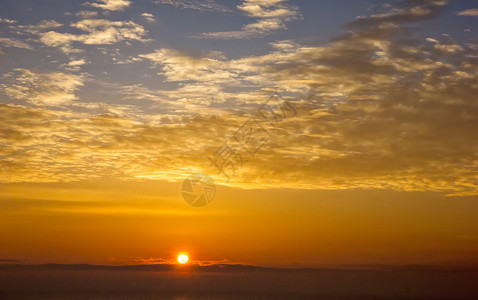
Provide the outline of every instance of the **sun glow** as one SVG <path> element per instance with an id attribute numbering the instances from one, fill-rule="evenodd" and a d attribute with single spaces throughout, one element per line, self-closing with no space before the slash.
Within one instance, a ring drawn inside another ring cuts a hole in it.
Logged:
<path id="1" fill-rule="evenodd" d="M 178 256 L 178 259 L 177 259 L 180 264 L 184 264 L 188 262 L 188 256 L 184 254 L 182 254 Z"/>

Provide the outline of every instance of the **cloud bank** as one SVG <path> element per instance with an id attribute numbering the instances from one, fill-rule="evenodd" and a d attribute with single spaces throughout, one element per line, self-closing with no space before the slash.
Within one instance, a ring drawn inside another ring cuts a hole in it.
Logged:
<path id="1" fill-rule="evenodd" d="M 278 87 L 299 112 L 297 116 L 286 120 L 276 129 L 269 128 L 274 139 L 236 173 L 231 182 L 218 182 L 241 188 L 283 187 L 313 189 L 389 189 L 409 191 L 432 191 L 455 195 L 478 194 L 477 152 L 478 146 L 478 70 L 477 43 L 457 43 L 452 37 L 444 35 L 416 38 L 418 29 L 408 25 L 436 17 L 442 13 L 447 1 L 405 1 L 382 13 L 356 19 L 348 24 L 350 32 L 324 45 L 303 45 L 297 41 L 279 41 L 271 44 L 272 49 L 268 54 L 232 59 L 219 52 L 204 52 L 195 55 L 169 48 L 160 48 L 138 55 L 134 61 L 155 69 L 159 79 L 178 86 L 170 89 L 153 89 L 140 84 L 123 85 L 121 89 L 123 99 L 135 102 L 129 105 L 118 105 L 72 101 L 85 79 L 79 75 L 18 69 L 8 74 L 8 83 L 1 87 L 5 95 L 18 102 L 1 106 L 1 154 L 0 182 L 72 181 L 110 176 L 131 180 L 154 180 L 179 181 L 195 170 L 215 175 L 207 158 L 248 119 L 250 113 L 266 100 L 271 90 Z M 87 44 L 114 43 L 123 40 L 142 40 L 144 32 L 136 23 L 87 19 L 71 25 L 85 33 L 72 35 L 49 31 L 42 36 L 42 42 L 53 47 L 69 47 L 75 42 Z M 245 1 L 240 8 L 252 17 L 284 20 L 294 15 L 284 1 Z M 54 108 L 49 105 L 70 105 L 71 110 Z M 29 108 L 25 103 L 39 106 Z"/>

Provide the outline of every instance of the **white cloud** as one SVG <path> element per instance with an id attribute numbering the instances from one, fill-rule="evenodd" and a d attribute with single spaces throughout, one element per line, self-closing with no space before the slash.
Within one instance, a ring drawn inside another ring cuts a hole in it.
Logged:
<path id="1" fill-rule="evenodd" d="M 53 20 L 43 20 L 36 25 L 32 25 L 26 26 L 26 31 L 32 34 L 38 34 L 38 32 L 45 30 L 56 28 L 63 26 L 63 25 Z"/>
<path id="2" fill-rule="evenodd" d="M 473 9 L 464 10 L 457 13 L 457 15 L 462 16 L 467 16 L 478 17 L 478 10 L 477 8 L 473 8 Z"/>
<path id="3" fill-rule="evenodd" d="M 61 67 L 68 71 L 79 71 L 81 70 L 81 66 L 87 64 L 87 61 L 84 59 L 72 59 L 67 63 L 61 64 L 60 67 Z"/>
<path id="4" fill-rule="evenodd" d="M 148 22 L 153 23 L 151 22 L 155 22 L 155 19 L 153 15 L 149 13 L 142 13 L 141 16 L 145 18 Z"/>
<path id="5" fill-rule="evenodd" d="M 63 26 L 64 25 L 54 20 L 41 20 L 40 22 L 34 25 L 16 25 L 11 27 L 15 29 L 16 29 L 17 33 L 38 34 L 42 31 L 43 31 L 56 28 Z"/>
<path id="6" fill-rule="evenodd" d="M 88 33 L 76 35 L 66 33 L 62 33 L 51 31 L 44 33 L 40 35 L 40 41 L 48 46 L 55 47 L 59 47 L 64 53 L 80 52 L 81 50 L 72 48 L 72 43 L 77 42 L 94 45 L 111 44 L 126 40 L 134 40 L 143 41 L 143 37 L 146 33 L 146 30 L 141 26 L 131 21 L 111 21 L 104 19 L 86 19 L 70 25 L 73 27 Z"/>
<path id="7" fill-rule="evenodd" d="M 12 20 L 7 18 L 0 18 L 0 23 L 14 24 L 18 22 L 16 20 Z"/>
<path id="8" fill-rule="evenodd" d="M 66 104 L 76 99 L 75 93 L 78 88 L 83 85 L 84 80 L 82 76 L 58 72 L 42 73 L 19 68 L 7 74 L 6 78 L 10 79 L 10 84 L 3 84 L 1 87 L 6 95 L 13 99 L 24 100 L 35 105 L 44 105 L 49 106 Z"/>
<path id="9" fill-rule="evenodd" d="M 1 44 L 5 47 L 11 47 L 20 48 L 24 49 L 33 50 L 33 47 L 30 45 L 24 42 L 20 41 L 16 39 L 10 38 L 0 38 L 0 44 Z"/>
<path id="10" fill-rule="evenodd" d="M 78 60 L 74 60 L 69 62 L 68 65 L 71 66 L 77 66 L 84 65 L 86 63 L 84 59 L 80 59 Z"/>
<path id="11" fill-rule="evenodd" d="M 61 33 L 53 31 L 51 31 L 44 33 L 40 34 L 40 41 L 44 44 L 51 47 L 58 47 L 65 53 L 78 53 L 83 51 L 79 49 L 74 49 L 70 44 L 74 41 L 81 41 L 80 37 L 71 34 L 65 33 Z"/>
<path id="12" fill-rule="evenodd" d="M 242 4 L 237 8 L 247 13 L 251 17 L 259 18 L 282 17 L 295 17 L 298 13 L 297 8 L 282 3 L 287 1 L 285 0 L 245 0 Z"/>
<path id="13" fill-rule="evenodd" d="M 158 0 L 153 3 L 164 5 L 170 5 L 176 7 L 176 8 L 197 10 L 203 12 L 218 12 L 223 13 L 232 11 L 230 9 L 224 6 L 217 3 L 213 0 Z"/>
<path id="14" fill-rule="evenodd" d="M 216 52 L 212 53 L 208 53 L 202 57 L 192 57 L 179 51 L 170 49 L 159 49 L 152 53 L 139 55 L 139 57 L 150 60 L 156 64 L 161 65 L 163 70 L 160 74 L 166 76 L 168 81 L 183 81 L 187 80 L 204 81 L 212 81 L 219 82 L 231 80 L 234 76 L 232 71 L 222 58 L 220 54 Z"/>
<path id="15" fill-rule="evenodd" d="M 63 26 L 62 24 L 54 20 L 42 20 L 36 25 L 32 25 L 28 27 L 36 29 L 38 30 L 42 30 L 56 28 Z"/>
<path id="16" fill-rule="evenodd" d="M 125 9 L 127 7 L 131 5 L 131 1 L 125 0 L 98 0 L 97 2 L 87 3 L 87 5 L 88 5 L 106 10 L 113 11 L 121 11 Z"/>
<path id="17" fill-rule="evenodd" d="M 80 18 L 85 19 L 97 17 L 98 13 L 99 12 L 93 11 L 80 11 L 76 13 L 76 16 Z"/>
<path id="18" fill-rule="evenodd" d="M 203 33 L 195 38 L 225 39 L 240 39 L 256 37 L 268 34 L 279 29 L 286 29 L 286 23 L 293 20 L 299 19 L 302 17 L 297 7 L 287 4 L 285 0 L 246 0 L 240 5 L 236 7 L 250 17 L 258 19 L 256 22 L 243 26 L 241 30 L 235 31 L 213 32 Z"/>
<path id="19" fill-rule="evenodd" d="M 434 48 L 442 52 L 451 54 L 465 50 L 459 45 L 458 45 L 455 43 L 454 42 L 442 43 L 435 39 L 431 38 L 427 38 L 426 41 L 427 41 L 434 44 Z"/>

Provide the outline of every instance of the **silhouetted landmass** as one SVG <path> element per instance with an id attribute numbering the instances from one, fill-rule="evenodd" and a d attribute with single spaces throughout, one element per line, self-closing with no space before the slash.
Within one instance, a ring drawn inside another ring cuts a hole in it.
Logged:
<path id="1" fill-rule="evenodd" d="M 28 265 L 18 264 L 0 264 L 0 270 L 98 270 L 121 271 L 180 271 L 178 270 L 187 271 L 201 271 L 205 272 L 210 271 L 218 271 L 222 272 L 227 271 L 242 271 L 265 270 L 279 270 L 276 268 L 271 268 L 248 265 L 234 264 L 219 264 L 204 266 L 191 264 L 187 265 L 161 264 L 149 264 L 127 265 L 114 266 L 108 265 L 75 264 L 59 264 L 51 263 L 49 264 L 32 264 Z"/>
<path id="2" fill-rule="evenodd" d="M 98 270 L 121 271 L 188 271 L 211 272 L 215 271 L 220 272 L 245 271 L 274 271 L 297 272 L 312 272 L 328 270 L 332 271 L 343 270 L 370 271 L 402 271 L 406 270 L 427 271 L 449 271 L 453 272 L 460 271 L 478 271 L 478 266 L 444 266 L 422 265 L 402 265 L 398 266 L 384 265 L 346 265 L 341 267 L 329 268 L 291 268 L 269 267 L 239 264 L 221 264 L 205 265 L 189 264 L 185 265 L 173 264 L 146 264 L 124 265 L 103 265 L 81 264 L 58 264 L 54 263 L 42 264 L 21 264 L 5 263 L 0 265 L 0 270 Z"/>
<path id="3" fill-rule="evenodd" d="M 414 266 L 393 267 L 389 266 L 350 266 L 340 269 L 296 269 L 266 268 L 257 266 L 224 264 L 207 266 L 189 265 L 136 265 L 114 266 L 79 264 L 47 264 L 37 265 L 4 264 L 0 266 L 0 299 L 173 299 L 177 300 L 196 299 L 478 299 L 478 268 L 454 268 Z"/>

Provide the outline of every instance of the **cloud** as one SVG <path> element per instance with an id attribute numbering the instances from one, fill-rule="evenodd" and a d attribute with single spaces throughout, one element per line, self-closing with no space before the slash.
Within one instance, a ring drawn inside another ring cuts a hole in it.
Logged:
<path id="1" fill-rule="evenodd" d="M 214 0 L 158 0 L 153 2 L 162 5 L 170 5 L 176 7 L 176 8 L 197 10 L 203 12 L 217 12 L 224 13 L 232 11 L 228 8 L 215 2 Z"/>
<path id="2" fill-rule="evenodd" d="M 130 259 L 130 263 L 135 264 L 172 264 L 176 263 L 174 259 L 167 259 L 152 257 L 148 258 L 132 258 Z"/>
<path id="3" fill-rule="evenodd" d="M 73 59 L 66 63 L 59 66 L 63 67 L 65 70 L 72 71 L 79 71 L 81 70 L 81 66 L 87 64 L 86 60 L 84 59 Z"/>
<path id="4" fill-rule="evenodd" d="M 229 68 L 221 58 L 220 53 L 214 52 L 206 53 L 198 57 L 193 57 L 179 51 L 171 49 L 159 49 L 152 53 L 139 55 L 140 58 L 148 59 L 158 65 L 161 65 L 163 70 L 161 74 L 165 76 L 170 81 L 183 81 L 187 80 L 204 81 L 222 81 L 230 79 L 233 75 L 233 74 Z"/>
<path id="5" fill-rule="evenodd" d="M 199 115 L 203 116 L 222 115 L 226 113 L 222 108 L 218 107 L 213 108 L 212 106 L 219 104 L 223 106 L 227 105 L 232 106 L 237 105 L 238 99 L 235 99 L 235 94 L 233 93 L 222 91 L 221 87 L 214 83 L 202 82 L 200 83 L 193 83 L 183 84 L 178 88 L 174 90 L 149 89 L 141 85 L 136 85 L 124 86 L 122 92 L 125 99 L 137 101 L 140 100 L 153 102 L 152 107 L 157 107 L 161 109 L 163 115 L 173 119 L 183 115 Z"/>
<path id="6" fill-rule="evenodd" d="M 76 99 L 75 91 L 83 84 L 84 80 L 82 76 L 63 73 L 59 72 L 45 73 L 34 72 L 26 69 L 15 69 L 15 71 L 7 74 L 5 78 L 10 79 L 10 84 L 2 84 L 2 89 L 4 93 L 12 99 L 23 100 L 35 105 L 43 105 L 50 106 L 67 104 Z"/>
<path id="7" fill-rule="evenodd" d="M 44 44 L 51 47 L 58 47 L 65 53 L 78 53 L 83 51 L 79 49 L 74 49 L 71 44 L 74 41 L 81 41 L 83 37 L 79 37 L 72 34 L 55 32 L 56 31 L 49 31 L 40 35 L 40 41 Z"/>
<path id="8" fill-rule="evenodd" d="M 84 65 L 86 63 L 84 59 L 80 59 L 78 60 L 74 60 L 69 62 L 68 65 L 71 66 L 77 66 Z"/>
<path id="9" fill-rule="evenodd" d="M 175 265 L 179 262 L 175 259 L 167 259 L 155 257 L 152 257 L 148 258 L 131 258 L 129 262 L 129 263 L 134 264 L 154 264 Z M 218 266 L 233 265 L 237 266 L 238 264 L 237 263 L 233 264 L 228 260 L 226 259 L 222 259 L 224 260 L 212 261 L 214 260 L 209 261 L 201 260 L 192 260 L 188 261 L 188 264 L 192 265 L 205 266 Z"/>
<path id="10" fill-rule="evenodd" d="M 478 10 L 477 8 L 473 8 L 473 9 L 464 10 L 457 13 L 458 16 L 467 16 L 478 17 Z"/>
<path id="11" fill-rule="evenodd" d="M 459 45 L 458 45 L 452 41 L 448 41 L 447 43 L 442 43 L 432 38 L 427 38 L 426 41 L 427 41 L 434 44 L 434 48 L 443 52 L 451 54 L 465 50 Z"/>
<path id="12" fill-rule="evenodd" d="M 0 111 L 2 115 L 0 141 L 5 147 L 0 148 L 0 154 L 9 158 L 0 161 L 0 182 L 60 182 L 106 177 L 128 178 L 135 179 L 144 174 L 156 174 L 164 178 L 165 174 L 180 176 L 182 165 L 177 161 L 167 161 L 159 158 L 168 156 L 172 151 L 181 156 L 188 157 L 187 153 L 195 149 L 200 150 L 193 140 L 183 140 L 185 132 L 204 138 L 212 134 L 212 127 L 208 129 L 208 124 L 216 127 L 219 121 L 209 118 L 170 118 L 166 125 L 154 124 L 147 124 L 111 113 L 98 114 L 96 109 L 93 113 L 73 113 L 67 111 L 29 108 L 20 106 L 1 104 Z M 191 157 L 185 160 L 192 163 L 199 158 Z M 176 147 L 181 144 L 185 146 L 182 151 Z M 203 128 L 202 133 L 198 134 L 198 128 Z M 113 159 L 113 155 L 120 159 Z M 148 160 L 148 164 L 143 163 Z"/>
<path id="13" fill-rule="evenodd" d="M 16 39 L 10 38 L 0 38 L 0 44 L 1 44 L 5 47 L 12 47 L 24 49 L 33 50 L 33 47 L 30 45 L 24 42 L 20 41 Z"/>
<path id="14" fill-rule="evenodd" d="M 14 24 L 18 22 L 16 20 L 12 20 L 7 18 L 0 18 L 0 23 Z"/>
<path id="15" fill-rule="evenodd" d="M 397 7 L 386 7 L 387 11 L 369 16 L 365 17 L 359 17 L 348 25 L 351 27 L 370 26 L 390 23 L 395 24 L 400 24 L 414 22 L 433 18 L 438 16 L 444 11 L 443 8 L 450 0 L 411 0 L 398 3 Z"/>
<path id="16" fill-rule="evenodd" d="M 240 5 L 236 7 L 250 17 L 258 19 L 256 22 L 243 26 L 242 30 L 236 31 L 213 32 L 203 33 L 195 38 L 228 39 L 243 39 L 256 37 L 272 33 L 274 31 L 281 29 L 286 29 L 286 23 L 294 20 L 301 19 L 302 17 L 297 7 L 292 5 L 286 4 L 286 0 L 246 0 Z"/>
<path id="17" fill-rule="evenodd" d="M 288 41 L 273 44 L 275 50 L 265 55 L 229 60 L 223 57 L 193 56 L 167 49 L 140 56 L 150 60 L 162 68 L 161 74 L 169 81 L 192 81 L 201 87 L 210 80 L 222 86 L 218 93 L 230 85 L 237 87 L 246 82 L 257 87 L 278 86 L 287 91 L 296 92 L 303 89 L 309 91 L 294 101 L 300 113 L 298 117 L 283 123 L 279 131 L 275 131 L 274 147 L 267 147 L 228 184 L 243 187 L 287 186 L 291 187 L 335 189 L 354 188 L 377 189 L 384 188 L 412 191 L 437 191 L 452 194 L 478 194 L 478 175 L 476 171 L 476 155 L 472 149 L 477 148 L 477 120 L 478 103 L 475 96 L 478 91 L 476 45 L 470 43 L 462 45 L 445 36 L 424 40 L 413 38 L 415 29 L 399 25 L 431 18 L 439 14 L 445 1 L 407 1 L 407 7 L 391 7 L 389 12 L 362 18 L 349 24 L 352 31 L 324 46 L 304 46 Z M 239 91 L 233 94 L 245 102 L 256 103 L 264 101 L 265 96 L 257 98 L 253 93 Z M 238 115 L 231 114 L 224 123 L 227 128 L 240 121 Z M 187 103 L 191 104 L 198 95 L 189 96 L 183 91 Z M 207 157 L 203 151 L 194 154 Z M 208 102 L 211 109 L 215 102 Z"/>
<path id="18" fill-rule="evenodd" d="M 84 19 L 88 19 L 97 17 L 98 16 L 98 12 L 94 11 L 80 11 L 75 14 L 75 15 L 80 18 Z"/>
<path id="19" fill-rule="evenodd" d="M 265 18 L 286 17 L 295 18 L 298 14 L 298 8 L 283 4 L 287 0 L 245 0 L 242 4 L 237 8 L 247 13 L 248 16 L 258 18 Z"/>
<path id="20" fill-rule="evenodd" d="M 28 27 L 34 30 L 44 30 L 48 29 L 57 28 L 63 26 L 63 25 L 53 20 L 41 20 L 37 25 L 33 25 L 29 26 Z"/>
<path id="21" fill-rule="evenodd" d="M 131 1 L 125 0 L 97 0 L 99 1 L 88 3 L 85 4 L 87 5 L 103 9 L 103 10 L 116 11 L 121 11 L 125 9 L 127 7 L 131 5 Z"/>
<path id="22" fill-rule="evenodd" d="M 54 20 L 41 20 L 41 21 L 34 25 L 15 25 L 10 27 L 18 32 L 17 33 L 23 34 L 27 33 L 28 34 L 32 34 L 36 35 L 43 31 L 51 29 L 58 28 L 63 26 L 64 25 Z"/>
<path id="23" fill-rule="evenodd" d="M 73 27 L 88 33 L 75 35 L 67 33 L 61 33 L 54 31 L 50 31 L 40 34 L 40 41 L 44 44 L 51 47 L 59 47 L 63 52 L 68 53 L 80 52 L 82 50 L 74 49 L 71 43 L 76 42 L 93 45 L 111 44 L 126 40 L 133 40 L 144 41 L 142 37 L 146 34 L 146 30 L 141 26 L 131 21 L 111 21 L 104 19 L 86 19 L 70 25 Z"/>
<path id="24" fill-rule="evenodd" d="M 1 105 L 0 155 L 9 158 L 0 164 L 0 182 L 74 181 L 110 176 L 130 180 L 157 180 L 178 182 L 192 172 L 202 171 L 211 175 L 217 183 L 242 188 L 283 187 L 313 189 L 389 189 L 407 191 L 431 191 L 455 195 L 478 194 L 477 154 L 478 144 L 478 71 L 477 44 L 459 43 L 447 36 L 430 36 L 426 39 L 408 24 L 440 15 L 444 1 L 407 1 L 349 23 L 350 31 L 326 44 L 318 45 L 303 45 L 297 41 L 280 41 L 273 43 L 270 52 L 262 55 L 231 59 L 219 52 L 195 53 L 162 48 L 137 56 L 158 70 L 159 79 L 167 82 L 168 89 L 153 88 L 137 84 L 121 85 L 119 100 L 131 101 L 131 106 L 72 101 L 84 79 L 79 77 L 74 85 L 64 83 L 69 73 L 39 73 L 21 69 L 9 75 L 11 84 L 2 86 L 2 90 L 13 99 L 44 104 L 59 94 L 57 103 L 68 103 L 75 111 L 7 105 Z M 228 183 L 218 175 L 218 170 L 211 167 L 208 159 L 256 110 L 266 100 L 273 87 L 279 88 L 285 98 L 297 108 L 298 115 L 284 121 L 275 129 L 265 123 L 273 139 L 252 158 L 238 147 L 247 162 Z M 281 2 L 265 1 L 257 8 L 246 8 L 250 15 L 266 14 L 265 20 L 283 16 L 286 12 L 274 12 Z M 95 20 L 75 25 L 87 35 L 107 29 L 109 22 Z"/>
<path id="25" fill-rule="evenodd" d="M 143 13 L 140 15 L 146 19 L 146 21 L 151 22 L 149 23 L 155 22 L 155 19 L 153 15 L 149 13 Z"/>

